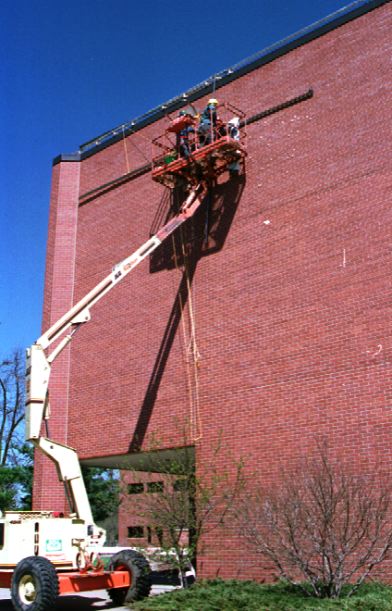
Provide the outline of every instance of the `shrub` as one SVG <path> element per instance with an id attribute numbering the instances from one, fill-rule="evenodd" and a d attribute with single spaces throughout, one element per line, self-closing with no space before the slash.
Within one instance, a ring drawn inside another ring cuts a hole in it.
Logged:
<path id="1" fill-rule="evenodd" d="M 391 486 L 388 478 L 379 476 L 359 476 L 349 472 L 340 464 L 331 462 L 325 447 L 319 447 L 315 458 L 304 461 L 289 473 L 282 474 L 281 484 L 270 490 L 264 490 L 260 487 L 254 495 L 247 494 L 236 507 L 236 518 L 241 530 L 249 545 L 257 552 L 270 560 L 281 578 L 293 584 L 305 579 L 307 586 L 301 586 L 305 594 L 311 594 L 320 598 L 326 597 L 335 598 L 339 597 L 345 584 L 351 584 L 345 595 L 353 594 L 374 569 L 388 557 L 392 543 L 392 531 L 390 518 L 391 496 Z"/>

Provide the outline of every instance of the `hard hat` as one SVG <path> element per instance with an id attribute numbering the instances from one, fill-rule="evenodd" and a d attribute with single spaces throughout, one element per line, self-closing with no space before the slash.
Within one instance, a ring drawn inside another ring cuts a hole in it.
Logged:
<path id="1" fill-rule="evenodd" d="M 214 98 L 212 98 L 208 100 L 208 104 L 211 105 L 209 104 L 214 105 L 218 105 L 218 100 Z"/>
<path id="2" fill-rule="evenodd" d="M 236 127 L 238 127 L 240 122 L 240 119 L 238 117 L 234 117 L 228 121 L 228 125 L 232 125 Z"/>

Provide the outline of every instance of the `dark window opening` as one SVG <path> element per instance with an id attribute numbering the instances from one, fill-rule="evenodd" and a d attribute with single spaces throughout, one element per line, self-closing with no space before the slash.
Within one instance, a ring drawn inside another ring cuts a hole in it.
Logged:
<path id="1" fill-rule="evenodd" d="M 163 492 L 164 488 L 164 484 L 163 481 L 158 481 L 156 482 L 151 482 L 147 483 L 147 492 L 152 493 Z"/>
<path id="2" fill-rule="evenodd" d="M 130 483 L 132 484 L 128 484 L 128 489 L 127 487 L 128 493 L 129 494 L 139 494 L 144 492 L 144 484 L 142 483 Z"/>
<path id="3" fill-rule="evenodd" d="M 161 547 L 163 546 L 163 529 L 159 527 L 155 527 L 147 526 L 147 540 L 148 544 L 155 544 L 155 540 L 154 542 L 155 536 L 158 542 Z"/>
<path id="4" fill-rule="evenodd" d="M 188 483 L 186 479 L 179 479 L 175 481 L 174 480 L 173 487 L 174 491 L 186 491 L 188 487 Z"/>
<path id="5" fill-rule="evenodd" d="M 4 523 L 1 523 L 0 526 L 0 547 L 3 547 L 4 543 Z"/>
<path id="6" fill-rule="evenodd" d="M 159 542 L 159 544 L 162 548 L 164 542 L 163 541 L 163 529 L 159 527 L 156 527 L 155 531 Z"/>
<path id="7" fill-rule="evenodd" d="M 144 530 L 143 526 L 130 526 L 132 527 L 128 527 L 127 532 L 128 530 L 128 538 L 143 538 L 144 536 Z"/>

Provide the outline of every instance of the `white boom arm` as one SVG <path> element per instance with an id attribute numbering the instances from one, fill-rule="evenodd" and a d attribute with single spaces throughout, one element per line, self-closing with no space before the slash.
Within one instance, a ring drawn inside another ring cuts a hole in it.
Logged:
<path id="1" fill-rule="evenodd" d="M 90 320 L 90 308 L 101 299 L 129 273 L 150 254 L 185 221 L 192 217 L 201 204 L 206 190 L 204 184 L 199 184 L 192 190 L 176 216 L 174 217 L 136 251 L 113 268 L 112 272 L 85 296 L 64 315 L 27 350 L 26 379 L 26 439 L 30 441 L 55 462 L 59 479 L 67 484 L 73 506 L 73 511 L 82 519 L 89 523 L 93 523 L 90 505 L 82 477 L 78 456 L 75 450 L 41 435 L 42 422 L 49 419 L 48 387 L 52 362 L 70 342 L 75 331 L 80 325 Z M 59 338 L 59 343 L 47 357 L 45 350 Z M 70 327 L 74 327 L 65 337 L 61 337 Z"/>

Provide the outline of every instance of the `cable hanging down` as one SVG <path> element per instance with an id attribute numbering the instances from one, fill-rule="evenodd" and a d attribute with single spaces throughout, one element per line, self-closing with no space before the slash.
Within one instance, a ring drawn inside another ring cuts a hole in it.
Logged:
<path id="1" fill-rule="evenodd" d="M 187 387 L 190 411 L 189 418 L 189 429 L 191 440 L 194 442 L 200 440 L 203 434 L 202 427 L 202 422 L 200 410 L 200 393 L 199 370 L 201 358 L 197 343 L 196 330 L 196 322 L 192 288 L 188 270 L 187 257 L 184 240 L 183 232 L 181 227 L 180 231 L 181 241 L 181 252 L 183 259 L 183 273 L 186 279 L 188 312 L 189 322 L 189 331 L 187 328 L 184 314 L 185 310 L 185 305 L 181 293 L 179 293 L 179 300 L 184 351 Z M 178 255 L 174 237 L 172 235 L 172 241 L 175 266 L 177 270 L 181 272 L 178 262 Z"/>

